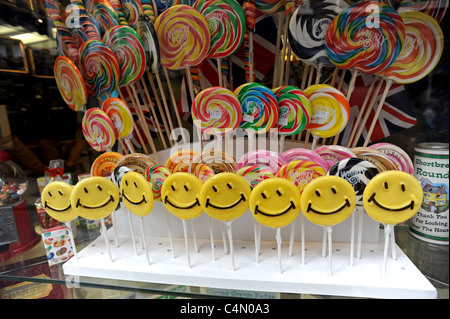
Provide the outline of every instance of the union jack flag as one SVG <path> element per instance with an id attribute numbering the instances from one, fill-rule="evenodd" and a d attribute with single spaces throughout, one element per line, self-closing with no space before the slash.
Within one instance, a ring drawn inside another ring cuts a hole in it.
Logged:
<path id="1" fill-rule="evenodd" d="M 390 88 L 377 121 L 373 132 L 370 138 L 369 143 L 385 138 L 402 130 L 410 128 L 416 125 L 417 121 L 412 103 L 408 93 L 403 85 L 396 84 L 392 84 Z M 338 144 L 346 146 L 351 133 L 362 107 L 371 83 L 374 81 L 376 76 L 367 74 L 362 74 L 357 77 L 355 84 L 355 88 L 350 99 L 350 116 L 348 124 L 344 131 L 340 135 Z M 368 104 L 364 113 L 369 111 L 370 114 L 359 139 L 356 146 L 362 146 L 366 138 L 373 119 L 386 86 L 386 81 L 382 80 L 383 83 L 378 93 L 376 102 L 370 109 Z M 347 91 L 348 85 L 344 84 L 342 90 Z M 372 94 L 375 90 L 377 84 L 375 84 Z"/>

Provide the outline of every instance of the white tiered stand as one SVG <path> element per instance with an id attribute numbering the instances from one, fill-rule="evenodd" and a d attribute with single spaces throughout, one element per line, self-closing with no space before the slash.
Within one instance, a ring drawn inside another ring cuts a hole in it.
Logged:
<path id="1" fill-rule="evenodd" d="M 290 225 L 282 229 L 282 273 L 278 268 L 277 245 L 275 239 L 275 230 L 263 227 L 261 249 L 258 263 L 256 262 L 253 226 L 253 218 L 249 211 L 232 223 L 233 230 L 235 270 L 232 270 L 230 254 L 225 254 L 219 221 L 212 222 L 215 239 L 215 253 L 216 261 L 212 259 L 208 217 L 204 214 L 193 221 L 198 241 L 199 252 L 195 252 L 191 233 L 190 251 L 191 269 L 187 264 L 184 238 L 181 220 L 169 214 L 169 218 L 172 229 L 175 257 L 173 258 L 168 236 L 166 211 L 162 203 L 156 202 L 152 211 L 145 219 L 146 242 L 149 249 L 151 264 L 148 264 L 137 235 L 139 229 L 138 220 L 134 217 L 134 226 L 139 254 L 135 256 L 130 233 L 127 212 L 124 206 L 116 211 L 117 224 L 108 230 L 113 261 L 109 260 L 103 237 L 99 237 L 78 253 L 78 259 L 72 258 L 63 265 L 65 275 L 154 283 L 182 285 L 224 289 L 260 291 L 375 298 L 437 298 L 437 291 L 408 258 L 398 246 L 395 246 L 397 259 L 388 259 L 385 279 L 381 276 L 383 258 L 384 240 L 378 224 L 365 215 L 363 229 L 362 258 L 355 259 L 353 267 L 349 264 L 351 218 L 333 228 L 332 276 L 328 275 L 328 258 L 321 257 L 322 249 L 322 228 L 305 220 L 306 251 L 304 264 L 302 264 L 300 234 L 300 218 L 296 222 L 296 228 L 293 256 L 288 256 Z M 158 154 L 162 163 L 169 157 L 169 149 Z M 119 235 L 119 247 L 114 246 L 115 226 Z"/>

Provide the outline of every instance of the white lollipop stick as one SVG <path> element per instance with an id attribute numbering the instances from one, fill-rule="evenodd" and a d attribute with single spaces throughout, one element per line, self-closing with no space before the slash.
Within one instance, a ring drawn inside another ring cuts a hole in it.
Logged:
<path id="1" fill-rule="evenodd" d="M 70 223 L 72 222 L 65 222 L 65 224 L 68 229 L 68 234 L 71 241 L 74 253 L 75 258 L 79 259 L 78 258 L 77 251 L 75 244 L 75 241 L 73 237 L 73 234 L 72 229 Z"/>
<path id="2" fill-rule="evenodd" d="M 303 266 L 305 263 L 305 232 L 304 221 L 304 217 L 302 213 L 301 214 L 301 244 L 302 264 Z"/>
<path id="3" fill-rule="evenodd" d="M 151 264 L 150 261 L 149 257 L 148 250 L 145 238 L 144 221 L 143 217 L 141 217 L 139 218 L 140 228 L 141 236 L 143 244 L 145 251 L 147 261 L 149 265 Z"/>
<path id="4" fill-rule="evenodd" d="M 194 248 L 195 252 L 197 252 L 198 254 L 199 250 L 197 240 L 196 231 L 193 220 L 191 220 L 191 226 L 193 238 L 194 244 Z"/>
<path id="5" fill-rule="evenodd" d="M 394 260 L 398 260 L 397 259 L 395 248 L 396 244 L 395 239 L 395 230 L 394 226 L 396 225 L 392 225 L 391 234 L 391 249 L 392 257 Z"/>
<path id="6" fill-rule="evenodd" d="M 172 234 L 172 230 L 169 218 L 169 214 L 167 210 L 166 211 L 166 218 L 168 229 L 170 245 L 172 254 L 172 256 L 175 260 L 175 254 L 173 240 Z"/>
<path id="7" fill-rule="evenodd" d="M 234 256 L 233 241 L 231 223 L 232 225 L 232 221 L 227 221 L 223 222 L 225 223 L 227 230 L 228 237 L 230 246 L 230 252 L 231 258 L 232 270 L 235 271 Z"/>
<path id="8" fill-rule="evenodd" d="M 326 257 L 326 252 L 327 236 L 327 232 L 325 226 L 323 229 L 322 249 L 322 252 L 321 257 L 324 258 Z"/>
<path id="9" fill-rule="evenodd" d="M 281 247 L 282 241 L 281 232 L 281 228 L 277 227 L 279 228 L 276 228 L 276 236 L 275 236 L 277 244 L 278 256 L 278 261 L 280 275 L 282 273 L 281 256 Z"/>
<path id="10" fill-rule="evenodd" d="M 112 258 L 111 252 L 107 235 L 107 231 L 104 218 L 102 218 L 101 221 L 102 230 L 104 239 L 105 239 L 106 249 L 107 247 L 109 257 L 111 262 L 113 261 Z"/>
<path id="11" fill-rule="evenodd" d="M 355 237 L 355 217 L 356 213 L 355 210 L 352 214 L 351 221 L 351 230 L 350 249 L 350 266 L 353 266 L 354 256 Z"/>
<path id="12" fill-rule="evenodd" d="M 112 221 L 114 228 L 114 235 L 115 247 L 117 248 L 119 247 L 118 238 L 118 229 L 116 219 L 116 212 L 115 210 L 112 214 Z"/>
<path id="13" fill-rule="evenodd" d="M 187 234 L 187 225 L 186 220 L 182 219 L 184 233 L 185 241 L 186 250 L 187 260 L 189 268 L 191 268 L 190 256 L 189 249 L 189 242 Z"/>
<path id="14" fill-rule="evenodd" d="M 363 226 L 364 212 L 362 206 L 361 208 L 357 208 L 358 216 L 359 217 L 358 222 L 358 230 L 357 249 L 357 259 L 361 259 L 362 240 L 362 230 Z"/>
<path id="15" fill-rule="evenodd" d="M 295 220 L 294 220 L 291 225 L 291 229 L 290 240 L 288 256 L 291 257 L 292 257 L 293 253 L 294 240 L 295 230 Z"/>
<path id="16" fill-rule="evenodd" d="M 389 244 L 390 237 L 392 229 L 392 225 L 384 224 L 385 230 L 385 241 L 383 258 L 382 275 L 383 280 L 386 276 L 387 257 Z"/>
<path id="17" fill-rule="evenodd" d="M 136 244 L 135 238 L 134 229 L 132 221 L 131 213 L 128 209 L 128 217 L 130 229 L 131 235 L 131 237 L 133 245 L 135 256 L 138 256 Z"/>
<path id="18" fill-rule="evenodd" d="M 209 216 L 208 216 L 210 236 L 211 245 L 212 257 L 213 261 L 216 261 L 215 254 L 214 240 L 214 236 L 212 228 L 212 218 Z"/>
<path id="19" fill-rule="evenodd" d="M 223 243 L 225 256 L 226 255 L 230 254 L 229 253 L 227 241 L 226 236 L 226 230 L 224 228 L 225 225 L 222 223 L 220 223 L 220 226 Z"/>
<path id="20" fill-rule="evenodd" d="M 328 266 L 328 273 L 330 277 L 332 274 L 332 228 L 333 227 L 329 226 L 325 228 L 328 234 L 328 254 L 329 252 L 328 261 L 329 261 Z"/>
<path id="21" fill-rule="evenodd" d="M 255 218 L 254 223 L 254 229 L 255 243 L 255 247 L 256 263 L 259 263 L 260 245 L 261 235 L 261 230 L 260 225 Z"/>

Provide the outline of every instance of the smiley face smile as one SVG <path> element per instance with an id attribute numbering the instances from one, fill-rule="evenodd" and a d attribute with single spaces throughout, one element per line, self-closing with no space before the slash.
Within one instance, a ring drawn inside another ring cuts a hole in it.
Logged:
<path id="1" fill-rule="evenodd" d="M 48 204 L 46 200 L 44 207 L 46 210 L 47 208 L 57 212 L 63 212 L 69 210 L 71 208 L 71 204 L 70 204 L 65 208 L 61 209 L 57 209 L 52 207 L 49 205 Z"/>
<path id="2" fill-rule="evenodd" d="M 262 211 L 258 208 L 258 205 L 255 206 L 254 214 L 261 214 L 265 216 L 272 217 L 276 217 L 281 216 L 287 213 L 292 209 L 294 209 L 296 208 L 294 203 L 292 202 L 294 201 L 290 201 L 290 206 L 285 210 L 280 213 L 276 214 L 269 214 Z"/>
<path id="3" fill-rule="evenodd" d="M 373 193 L 371 197 L 368 200 L 369 203 L 372 202 L 376 205 L 382 209 L 390 211 L 402 211 L 407 209 L 410 208 L 411 210 L 414 209 L 414 202 L 412 199 L 411 202 L 403 207 L 399 208 L 389 208 L 384 206 L 377 202 L 375 198 L 376 194 L 377 193 Z"/>
<path id="4" fill-rule="evenodd" d="M 140 202 L 135 202 L 129 199 L 125 194 L 123 190 L 122 191 L 122 197 L 126 199 L 129 202 L 134 205 L 139 205 L 143 203 L 147 203 L 146 198 L 145 200 L 145 195 L 142 195 L 142 200 L 138 201 Z"/>
<path id="5" fill-rule="evenodd" d="M 197 198 L 194 203 L 191 205 L 184 207 L 178 206 L 172 203 L 168 200 L 168 196 L 166 195 L 164 199 L 164 204 L 168 204 L 173 207 L 179 209 L 190 209 L 196 206 L 196 205 L 201 206 Z"/>
<path id="6" fill-rule="evenodd" d="M 206 201 L 205 207 L 209 207 L 210 206 L 217 209 L 228 209 L 232 208 L 236 206 L 241 202 L 243 201 L 245 202 L 246 200 L 245 195 L 241 193 L 239 200 L 234 203 L 230 205 L 225 207 L 217 206 L 213 204 L 210 202 L 210 198 L 208 197 Z"/>
<path id="7" fill-rule="evenodd" d="M 329 215 L 337 213 L 344 209 L 346 207 L 350 207 L 350 203 L 348 199 L 345 199 L 345 203 L 339 208 L 334 211 L 330 212 L 320 212 L 316 210 L 311 207 L 311 203 L 308 204 L 307 212 L 313 212 L 317 214 L 324 215 Z"/>
<path id="8" fill-rule="evenodd" d="M 89 206 L 85 205 L 80 202 L 80 198 L 79 197 L 76 204 L 76 208 L 81 207 L 87 209 L 96 209 L 101 208 L 107 206 L 110 202 L 114 202 L 114 198 L 113 195 L 110 195 L 109 199 L 104 203 L 98 206 Z"/>

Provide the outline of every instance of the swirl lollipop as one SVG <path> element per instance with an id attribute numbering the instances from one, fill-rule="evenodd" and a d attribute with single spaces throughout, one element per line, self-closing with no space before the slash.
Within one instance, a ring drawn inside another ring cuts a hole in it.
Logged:
<path id="1" fill-rule="evenodd" d="M 449 6 L 449 0 L 399 0 L 399 5 L 397 9 L 399 13 L 403 13 L 405 11 L 417 10 L 426 14 L 432 17 L 439 23 L 441 23 L 444 17 Z"/>
<path id="2" fill-rule="evenodd" d="M 98 108 L 92 108 L 88 109 L 84 115 L 82 122 L 82 131 L 89 145 L 97 151 L 103 151 L 111 148 L 114 144 L 116 139 L 116 135 L 114 125 L 110 119 L 105 112 Z"/>
<path id="3" fill-rule="evenodd" d="M 137 27 L 138 19 L 141 14 L 143 14 L 143 8 L 140 0 L 120 0 L 124 14 L 129 26 L 136 30 Z"/>
<path id="4" fill-rule="evenodd" d="M 161 61 L 162 65 L 169 69 L 176 70 L 174 69 L 187 68 L 200 64 L 207 56 L 210 44 L 210 36 L 208 26 L 204 17 L 197 11 L 191 7 L 186 5 L 175 5 L 162 13 L 155 22 L 155 26 L 161 50 Z"/>
<path id="5" fill-rule="evenodd" d="M 217 133 L 222 134 L 227 134 L 232 132 L 240 125 L 242 118 L 242 112 L 240 103 L 235 94 L 230 90 L 220 87 L 212 87 L 201 91 L 195 98 L 192 105 L 192 115 L 195 126 L 201 130 L 204 134 L 213 134 Z"/>
<path id="6" fill-rule="evenodd" d="M 81 111 L 85 106 L 87 102 L 87 92 L 83 78 L 79 70 L 73 62 L 69 58 L 62 56 L 58 56 L 55 61 L 54 68 L 55 79 L 60 93 L 62 97 L 66 103 L 72 110 L 77 111 Z"/>
<path id="7" fill-rule="evenodd" d="M 120 138 L 125 138 L 132 134 L 133 130 L 133 120 L 132 115 L 128 107 L 124 101 L 118 98 L 108 98 L 103 102 L 102 106 L 102 110 L 106 113 L 113 123 L 116 130 L 117 136 Z"/>
<path id="8" fill-rule="evenodd" d="M 269 168 L 255 165 L 250 165 L 252 166 L 246 166 L 241 168 L 236 171 L 236 174 L 242 176 L 249 184 L 252 190 L 258 183 L 259 183 L 266 179 L 275 177 L 275 175 L 273 174 Z"/>
<path id="9" fill-rule="evenodd" d="M 87 9 L 94 17 L 97 22 L 100 26 L 104 34 L 111 28 L 120 24 L 120 20 L 116 11 L 110 2 L 105 0 L 90 0 Z"/>
<path id="10" fill-rule="evenodd" d="M 257 150 L 244 154 L 239 161 L 236 166 L 236 171 L 246 166 L 252 166 L 254 165 L 262 167 L 266 167 L 274 174 L 284 165 L 288 163 L 284 157 L 278 153 L 267 150 Z"/>
<path id="11" fill-rule="evenodd" d="M 275 177 L 284 178 L 293 182 L 299 189 L 301 193 L 309 182 L 318 177 L 326 175 L 326 171 L 318 164 L 314 162 L 306 160 L 294 160 L 282 166 L 276 173 Z"/>
<path id="12" fill-rule="evenodd" d="M 97 176 L 108 177 L 112 175 L 114 170 L 116 166 L 119 161 L 123 156 L 122 154 L 115 152 L 107 152 L 98 156 L 94 161 L 91 167 L 90 172 L 91 176 Z"/>
<path id="13" fill-rule="evenodd" d="M 119 83 L 120 68 L 114 53 L 103 43 L 99 41 L 91 40 L 84 43 L 80 48 L 79 63 L 86 85 L 88 95 L 97 97 L 104 93 L 108 93 L 114 91 L 117 87 Z"/>
<path id="14" fill-rule="evenodd" d="M 144 48 L 144 44 L 136 31 L 130 27 L 118 25 L 107 31 L 103 38 L 103 42 L 114 52 L 120 67 L 120 80 L 119 85 L 121 86 L 136 82 L 141 78 L 145 70 L 146 64 L 146 57 Z"/>
<path id="15" fill-rule="evenodd" d="M 115 11 L 118 17 L 120 26 L 121 25 L 128 25 L 127 19 L 126 19 L 121 2 L 118 0 L 108 0 Z"/>

